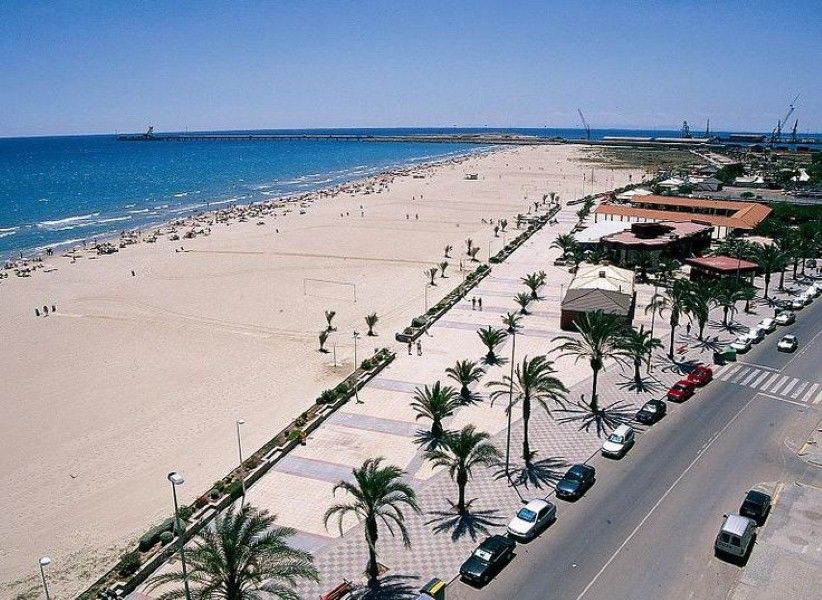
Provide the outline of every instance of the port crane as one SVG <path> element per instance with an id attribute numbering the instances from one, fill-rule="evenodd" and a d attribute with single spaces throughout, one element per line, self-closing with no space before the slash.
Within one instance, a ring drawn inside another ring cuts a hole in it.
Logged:
<path id="1" fill-rule="evenodd" d="M 580 117 L 581 121 L 586 133 L 586 140 L 590 140 L 591 138 L 591 131 L 589 126 L 581 110 L 581 109 L 578 108 L 578 113 Z"/>
<path id="2" fill-rule="evenodd" d="M 795 111 L 795 105 L 799 97 L 798 93 L 797 95 L 789 105 L 788 109 L 785 115 L 777 124 L 771 135 L 770 140 L 771 145 L 781 140 L 783 127 L 786 125 L 788 120 Z"/>

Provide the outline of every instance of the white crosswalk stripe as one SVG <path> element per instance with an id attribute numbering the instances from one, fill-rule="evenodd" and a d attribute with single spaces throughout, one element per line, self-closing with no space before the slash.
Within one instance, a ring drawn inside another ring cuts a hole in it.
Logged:
<path id="1" fill-rule="evenodd" d="M 806 381 L 756 366 L 736 364 L 715 372 L 715 379 L 726 381 L 734 384 L 751 388 L 775 396 L 792 399 L 803 403 L 822 404 L 822 386 L 818 383 Z"/>

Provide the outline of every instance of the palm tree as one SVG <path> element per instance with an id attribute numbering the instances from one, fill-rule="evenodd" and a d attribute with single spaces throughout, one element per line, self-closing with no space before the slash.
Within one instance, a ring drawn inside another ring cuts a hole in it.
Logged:
<path id="1" fill-rule="evenodd" d="M 329 336 L 329 330 L 325 329 L 319 332 L 319 340 L 320 346 L 319 351 L 323 353 L 327 352 L 324 347 L 325 344 Z"/>
<path id="2" fill-rule="evenodd" d="M 438 267 L 432 267 L 423 271 L 426 278 L 430 279 L 430 286 L 436 286 L 434 279 L 439 270 Z"/>
<path id="3" fill-rule="evenodd" d="M 671 285 L 665 289 L 664 295 L 655 295 L 651 302 L 650 306 L 656 303 L 661 313 L 666 310 L 670 312 L 669 324 L 671 328 L 668 357 L 673 360 L 675 335 L 676 328 L 679 324 L 680 317 L 688 312 L 687 298 L 690 293 L 690 282 L 682 279 L 674 279 Z"/>
<path id="4" fill-rule="evenodd" d="M 765 299 L 769 299 L 769 286 L 771 279 L 772 273 L 776 271 L 783 271 L 787 265 L 788 259 L 787 255 L 780 250 L 775 244 L 766 244 L 761 246 L 757 246 L 753 257 L 755 261 L 764 272 L 764 295 Z"/>
<path id="5" fill-rule="evenodd" d="M 494 234 L 495 237 L 499 237 L 499 233 L 500 229 L 499 225 L 495 225 L 493 228 Z"/>
<path id="6" fill-rule="evenodd" d="M 499 222 L 500 228 L 504 233 L 508 224 L 508 220 L 506 219 L 500 219 Z"/>
<path id="7" fill-rule="evenodd" d="M 471 259 L 471 261 L 475 262 L 479 262 L 476 256 L 480 249 L 479 247 L 472 247 L 468 253 Z"/>
<path id="8" fill-rule="evenodd" d="M 518 213 L 516 217 L 516 225 L 517 229 L 520 229 L 525 220 L 525 216 L 520 213 Z"/>
<path id="9" fill-rule="evenodd" d="M 336 312 L 332 310 L 326 310 L 325 312 L 325 316 L 327 323 L 327 329 L 329 332 L 337 329 L 332 326 L 332 321 L 334 317 L 336 314 Z"/>
<path id="10" fill-rule="evenodd" d="M 663 347 L 661 341 L 657 338 L 653 337 L 651 333 L 645 331 L 641 326 L 639 330 L 633 327 L 625 331 L 623 336 L 622 345 L 629 357 L 633 360 L 634 370 L 634 382 L 638 387 L 641 383 L 641 375 L 640 370 L 643 363 L 649 364 L 653 350 Z"/>
<path id="11" fill-rule="evenodd" d="M 714 289 L 714 296 L 713 300 L 715 305 L 723 309 L 723 325 L 727 327 L 729 324 L 729 316 L 732 322 L 733 314 L 737 313 L 736 303 L 740 300 L 744 299 L 740 294 L 740 284 L 731 278 L 722 278 L 716 282 Z"/>
<path id="12" fill-rule="evenodd" d="M 370 583 L 375 583 L 379 573 L 376 548 L 379 534 L 378 526 L 381 521 L 387 528 L 390 534 L 394 536 L 394 525 L 398 529 L 405 547 L 410 547 L 411 543 L 405 523 L 404 506 L 415 512 L 420 512 L 415 491 L 402 480 L 406 472 L 394 465 L 380 466 L 384 458 L 366 459 L 361 467 L 353 469 L 354 482 L 341 481 L 334 486 L 332 493 L 342 490 L 352 497 L 351 502 L 335 504 L 325 512 L 324 521 L 326 528 L 331 517 L 336 516 L 340 533 L 342 535 L 344 517 L 352 512 L 360 522 L 364 522 L 365 538 L 368 546 L 369 556 L 367 571 Z"/>
<path id="13" fill-rule="evenodd" d="M 608 259 L 608 253 L 602 247 L 598 246 L 593 249 L 588 251 L 586 255 L 587 261 L 592 264 L 598 264 L 603 262 Z"/>
<path id="14" fill-rule="evenodd" d="M 414 399 L 410 406 L 417 412 L 416 420 L 431 419 L 430 441 L 435 444 L 441 441 L 445 432 L 442 420 L 452 415 L 459 404 L 455 390 L 449 386 L 442 386 L 438 380 L 430 389 L 427 385 L 422 389 L 416 387 Z"/>
<path id="15" fill-rule="evenodd" d="M 506 375 L 501 380 L 490 382 L 487 387 L 494 389 L 490 394 L 491 404 L 498 399 L 510 399 L 510 410 L 515 404 L 520 404 L 522 408 L 523 432 L 522 458 L 528 466 L 533 456 L 529 444 L 529 424 L 532 401 L 536 402 L 550 414 L 552 408 L 548 405 L 549 401 L 563 406 L 568 390 L 560 380 L 552 375 L 556 372 L 551 361 L 545 355 L 541 355 L 529 360 L 527 356 L 515 368 L 513 382 L 510 376 Z"/>
<path id="16" fill-rule="evenodd" d="M 502 343 L 506 339 L 508 334 L 503 330 L 489 326 L 479 329 L 477 332 L 483 344 L 487 347 L 488 351 L 485 357 L 485 362 L 490 364 L 491 363 L 496 362 L 497 358 L 495 354 L 496 347 Z"/>
<path id="17" fill-rule="evenodd" d="M 213 526 L 202 528 L 187 551 L 187 576 L 181 572 L 167 572 L 152 577 L 148 582 L 149 589 L 172 586 L 159 596 L 158 600 L 186 599 L 185 580 L 189 582 L 191 597 L 195 600 L 227 599 L 236 600 L 257 600 L 262 597 L 286 600 L 300 600 L 294 587 L 301 578 L 316 582 L 320 580 L 310 553 L 290 547 L 288 539 L 297 533 L 292 528 L 275 526 L 275 517 L 248 504 L 236 510 L 232 504 L 223 514 L 216 517 Z"/>
<path id="18" fill-rule="evenodd" d="M 739 284 L 740 285 L 739 292 L 740 300 L 744 300 L 745 304 L 744 311 L 749 314 L 750 310 L 750 302 L 754 300 L 756 296 L 756 288 L 747 281 L 744 281 Z"/>
<path id="19" fill-rule="evenodd" d="M 498 463 L 501 457 L 499 450 L 489 441 L 489 433 L 477 431 L 473 425 L 467 425 L 458 432 L 449 434 L 441 448 L 427 452 L 426 457 L 431 460 L 434 466 L 447 468 L 450 476 L 458 485 L 458 494 L 457 511 L 461 516 L 467 512 L 465 497 L 465 488 L 472 475 L 472 468 L 480 466 L 489 467 Z"/>
<path id="20" fill-rule="evenodd" d="M 453 246 L 449 245 L 446 245 L 444 249 L 444 258 L 451 258 L 449 253 L 453 250 Z"/>
<path id="21" fill-rule="evenodd" d="M 715 303 L 715 285 L 711 280 L 701 279 L 690 283 L 689 288 L 689 292 L 686 297 L 686 303 L 689 313 L 696 318 L 698 326 L 698 340 L 703 341 L 704 329 L 709 316 L 711 305 Z"/>
<path id="22" fill-rule="evenodd" d="M 550 247 L 560 249 L 563 256 L 567 254 L 578 245 L 576 240 L 572 234 L 559 234 Z"/>
<path id="23" fill-rule="evenodd" d="M 446 270 L 449 265 L 448 261 L 443 261 L 439 263 L 439 267 L 441 274 L 440 273 L 441 278 L 445 278 L 445 274 Z"/>
<path id="24" fill-rule="evenodd" d="M 555 349 L 560 352 L 559 356 L 575 356 L 575 362 L 581 360 L 587 360 L 592 370 L 593 377 L 590 409 L 594 412 L 598 411 L 597 385 L 599 371 L 604 367 L 604 358 L 609 357 L 621 362 L 626 352 L 621 343 L 626 325 L 624 319 L 618 315 L 608 314 L 598 310 L 590 313 L 583 313 L 575 323 L 580 336 L 561 335 L 554 339 L 561 344 Z"/>
<path id="25" fill-rule="evenodd" d="M 644 283 L 648 281 L 648 272 L 655 266 L 655 259 L 653 254 L 645 250 L 641 250 L 636 253 L 634 260 L 634 266 L 639 269 L 639 280 Z"/>
<path id="26" fill-rule="evenodd" d="M 662 256 L 659 260 L 656 266 L 656 271 L 659 282 L 663 285 L 665 285 L 672 280 L 679 269 L 681 265 L 676 259 L 666 256 Z"/>
<path id="27" fill-rule="evenodd" d="M 578 246 L 573 246 L 568 252 L 565 256 L 566 260 L 571 263 L 575 273 L 581 263 L 585 261 L 585 252 Z"/>
<path id="28" fill-rule="evenodd" d="M 516 333 L 519 329 L 521 327 L 520 322 L 522 318 L 521 314 L 514 312 L 509 312 L 501 317 L 503 324 L 507 326 L 507 333 Z"/>
<path id="29" fill-rule="evenodd" d="M 514 298 L 515 302 L 521 307 L 520 311 L 523 315 L 527 314 L 527 305 L 531 302 L 532 298 L 531 294 L 524 292 L 522 292 L 517 294 Z"/>
<path id="30" fill-rule="evenodd" d="M 373 332 L 373 328 L 378 321 L 378 317 L 376 313 L 377 312 L 373 312 L 365 316 L 365 321 L 367 325 L 368 329 L 367 336 L 373 336 L 377 335 Z"/>
<path id="31" fill-rule="evenodd" d="M 535 301 L 539 300 L 538 291 L 540 287 L 544 284 L 545 279 L 538 273 L 530 273 L 520 279 L 531 292 L 531 299 Z"/>
<path id="32" fill-rule="evenodd" d="M 470 237 L 465 240 L 466 246 L 466 254 L 470 256 L 471 250 L 473 247 L 473 241 Z"/>
<path id="33" fill-rule="evenodd" d="M 457 361 L 455 365 L 446 369 L 445 372 L 449 378 L 453 380 L 461 386 L 460 392 L 460 396 L 463 402 L 469 402 L 471 399 L 470 385 L 479 381 L 485 373 L 485 370 L 478 366 L 476 362 L 467 360 Z"/>

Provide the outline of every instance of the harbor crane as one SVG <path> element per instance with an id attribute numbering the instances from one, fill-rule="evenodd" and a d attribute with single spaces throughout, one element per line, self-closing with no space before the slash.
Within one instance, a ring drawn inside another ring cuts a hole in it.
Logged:
<path id="1" fill-rule="evenodd" d="M 581 110 L 581 109 L 578 108 L 578 113 L 580 117 L 581 121 L 586 133 L 586 140 L 590 140 L 591 138 L 591 131 L 589 126 Z"/>
<path id="2" fill-rule="evenodd" d="M 776 128 L 772 132 L 770 139 L 770 144 L 780 141 L 782 136 L 782 128 L 786 125 L 788 120 L 795 110 L 795 105 L 799 97 L 799 93 L 789 105 L 788 109 L 785 115 L 777 124 Z"/>

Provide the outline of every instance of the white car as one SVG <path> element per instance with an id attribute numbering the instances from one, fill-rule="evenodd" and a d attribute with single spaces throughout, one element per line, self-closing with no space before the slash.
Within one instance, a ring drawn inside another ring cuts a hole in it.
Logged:
<path id="1" fill-rule="evenodd" d="M 603 443 L 601 450 L 602 456 L 622 457 L 634 443 L 635 439 L 634 431 L 630 426 L 622 424 L 616 428 Z"/>
<path id="2" fill-rule="evenodd" d="M 551 502 L 541 499 L 534 499 L 529 502 L 517 512 L 517 515 L 508 523 L 507 530 L 510 535 L 515 538 L 527 540 L 534 538 L 542 529 L 556 520 L 556 506 Z"/>
<path id="3" fill-rule="evenodd" d="M 786 335 L 779 341 L 777 347 L 779 351 L 786 352 L 792 352 L 796 350 L 798 346 L 798 340 L 797 336 L 793 335 Z"/>
<path id="4" fill-rule="evenodd" d="M 730 344 L 730 347 L 734 349 L 738 353 L 744 353 L 750 350 L 751 346 L 751 340 L 746 335 L 745 335 L 739 337 Z"/>
<path id="5" fill-rule="evenodd" d="M 765 330 L 759 327 L 752 327 L 749 331 L 744 337 L 754 344 L 758 343 L 764 339 L 765 335 Z"/>
<path id="6" fill-rule="evenodd" d="M 811 285 L 806 291 L 806 293 L 813 292 L 814 297 L 818 297 L 822 291 L 822 287 L 816 283 Z"/>
<path id="7" fill-rule="evenodd" d="M 795 313 L 788 311 L 782 312 L 776 316 L 775 321 L 778 325 L 788 325 L 794 323 L 796 318 Z"/>
<path id="8" fill-rule="evenodd" d="M 791 302 L 791 308 L 794 310 L 801 310 L 804 308 L 805 304 L 805 300 L 801 297 L 795 297 Z"/>
<path id="9" fill-rule="evenodd" d="M 773 332 L 776 328 L 777 324 L 775 318 L 766 318 L 759 322 L 757 327 L 767 333 Z"/>

